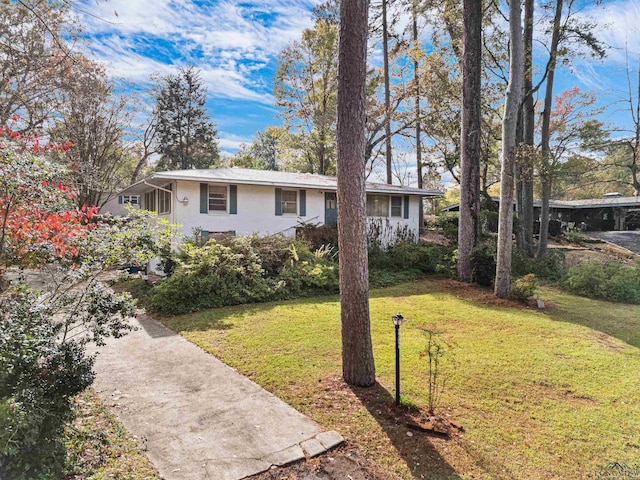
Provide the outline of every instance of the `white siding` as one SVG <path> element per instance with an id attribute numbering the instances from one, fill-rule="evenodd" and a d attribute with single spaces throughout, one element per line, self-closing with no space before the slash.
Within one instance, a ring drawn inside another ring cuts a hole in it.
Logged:
<path id="1" fill-rule="evenodd" d="M 281 233 L 287 236 L 294 236 L 296 226 L 300 223 L 323 224 L 325 219 L 324 196 L 325 190 L 306 188 L 306 216 L 300 217 L 300 197 L 298 192 L 298 214 L 275 215 L 275 186 L 247 185 L 237 184 L 237 214 L 228 213 L 230 200 L 228 192 L 227 201 L 227 212 L 200 213 L 200 182 L 178 180 L 171 182 L 173 191 L 170 214 L 157 216 L 179 226 L 179 232 L 186 236 L 191 236 L 195 227 L 210 232 L 226 232 L 233 231 L 238 235 L 246 235 L 257 234 L 262 236 Z M 367 219 L 370 229 L 375 224 L 380 232 L 379 242 L 386 246 L 398 239 L 398 232 L 409 232 L 411 239 L 418 240 L 418 208 L 419 196 L 409 195 L 409 219 L 404 219 L 404 203 L 405 195 L 401 195 L 403 199 L 402 217 L 376 217 Z M 111 202 L 106 210 L 116 213 L 122 213 L 116 197 L 115 202 Z M 289 191 L 294 188 L 282 188 Z"/>
<path id="2" fill-rule="evenodd" d="M 174 221 L 180 225 L 180 232 L 188 236 L 192 234 L 194 228 L 198 227 L 210 232 L 218 232 L 235 231 L 237 235 L 249 235 L 253 234 L 266 235 L 281 233 L 288 236 L 295 236 L 295 226 L 302 222 L 317 224 L 324 222 L 324 191 L 306 189 L 306 214 L 303 218 L 299 216 L 299 194 L 298 198 L 298 215 L 292 215 L 284 214 L 279 216 L 275 214 L 275 186 L 237 185 L 237 214 L 214 212 L 206 214 L 200 213 L 200 182 L 177 181 L 177 197 L 180 201 L 187 196 L 188 203 L 174 203 L 176 215 Z"/>

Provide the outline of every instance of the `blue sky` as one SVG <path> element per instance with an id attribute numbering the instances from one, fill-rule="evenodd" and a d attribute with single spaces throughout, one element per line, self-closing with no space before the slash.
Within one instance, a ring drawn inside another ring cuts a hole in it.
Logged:
<path id="1" fill-rule="evenodd" d="M 253 1 L 211 0 L 110 0 L 87 4 L 86 8 L 94 17 L 78 12 L 93 56 L 104 63 L 109 73 L 139 85 L 148 84 L 151 74 L 158 73 L 162 75 L 176 71 L 181 66 L 192 63 L 198 67 L 209 94 L 208 108 L 218 126 L 221 150 L 228 153 L 235 151 L 241 143 L 249 143 L 255 132 L 269 125 L 280 124 L 273 102 L 272 87 L 278 53 L 291 42 L 298 39 L 303 29 L 311 26 L 311 10 L 317 0 L 263 0 Z M 637 71 L 640 48 L 640 0 L 604 1 L 604 8 L 599 8 L 596 17 L 599 24 L 598 36 L 612 47 L 607 58 L 602 62 L 578 59 L 571 69 L 564 69 L 559 73 L 557 91 L 577 85 L 581 88 L 595 91 L 601 105 L 609 105 L 622 98 L 627 87 L 625 73 L 625 44 L 629 50 L 633 69 Z M 608 121 L 629 125 L 621 111 L 622 103 L 611 107 L 604 118 Z"/>

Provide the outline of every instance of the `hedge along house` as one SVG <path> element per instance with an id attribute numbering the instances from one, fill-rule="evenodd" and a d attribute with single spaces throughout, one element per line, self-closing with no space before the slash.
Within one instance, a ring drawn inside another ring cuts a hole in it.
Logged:
<path id="1" fill-rule="evenodd" d="M 118 198 L 120 203 L 134 198 L 143 209 L 156 212 L 158 217 L 178 225 L 180 233 L 189 236 L 198 230 L 204 238 L 212 234 L 250 235 L 255 234 L 262 236 L 278 234 L 294 237 L 296 228 L 301 224 L 335 225 L 337 221 L 338 202 L 336 192 L 337 178 L 312 174 L 231 168 L 216 169 L 184 170 L 157 172 L 121 191 Z M 441 196 L 441 192 L 384 184 L 366 183 L 369 238 L 387 246 L 398 240 L 417 241 L 419 225 L 419 202 L 422 197 L 432 198 Z"/>

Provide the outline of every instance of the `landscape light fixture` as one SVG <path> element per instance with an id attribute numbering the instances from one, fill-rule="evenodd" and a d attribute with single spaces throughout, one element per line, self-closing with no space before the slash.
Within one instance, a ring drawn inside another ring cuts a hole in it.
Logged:
<path id="1" fill-rule="evenodd" d="M 399 334 L 400 326 L 403 322 L 404 318 L 401 313 L 397 313 L 396 315 L 392 316 L 392 320 L 395 327 L 395 359 L 396 387 L 396 396 L 395 403 L 398 407 L 400 404 L 400 357 Z"/>

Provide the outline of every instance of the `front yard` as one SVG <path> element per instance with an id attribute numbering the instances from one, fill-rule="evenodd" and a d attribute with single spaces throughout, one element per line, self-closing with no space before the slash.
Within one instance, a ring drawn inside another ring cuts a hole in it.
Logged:
<path id="1" fill-rule="evenodd" d="M 323 297 L 284 302 L 224 308 L 160 319 L 168 326 L 227 363 L 329 429 L 339 430 L 348 440 L 348 445 L 389 473 L 404 478 L 493 478 L 516 479 L 587 478 L 613 460 L 634 464 L 640 456 L 640 384 L 636 381 L 640 365 L 640 307 L 596 301 L 544 289 L 541 294 L 549 307 L 543 312 L 496 300 L 490 291 L 446 280 L 426 280 L 372 291 L 371 302 L 372 335 L 380 388 L 352 390 L 341 382 L 339 301 L 337 297 Z M 404 403 L 424 409 L 427 404 L 427 362 L 419 356 L 427 341 L 417 326 L 435 323 L 446 331 L 445 335 L 455 344 L 455 361 L 442 364 L 449 370 L 439 412 L 464 427 L 464 432 L 445 440 L 409 430 L 406 425 L 407 406 L 401 412 L 394 408 L 394 334 L 391 316 L 399 311 L 410 321 L 401 327 L 402 389 Z"/>

